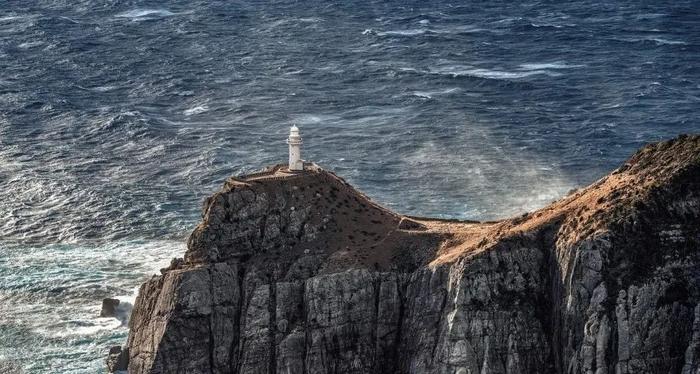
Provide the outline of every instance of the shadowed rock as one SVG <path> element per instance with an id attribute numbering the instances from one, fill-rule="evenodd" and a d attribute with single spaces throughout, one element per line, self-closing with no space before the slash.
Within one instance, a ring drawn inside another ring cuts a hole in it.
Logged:
<path id="1" fill-rule="evenodd" d="M 127 371 L 128 367 L 128 361 L 129 357 L 128 352 L 128 348 L 123 349 L 119 346 L 114 346 L 110 348 L 110 349 L 107 357 L 105 361 L 108 371 L 113 373 L 118 372 L 123 372 Z"/>
<path id="2" fill-rule="evenodd" d="M 115 317 L 116 319 L 117 313 L 117 309 L 120 303 L 120 300 L 112 298 L 105 298 L 102 302 L 102 306 L 100 314 L 100 317 Z"/>
<path id="3" fill-rule="evenodd" d="M 483 223 L 401 216 L 377 205 L 336 176 L 315 166 L 304 172 L 287 176 L 278 166 L 257 174 L 233 178 L 204 203 L 203 220 L 190 236 L 185 257 L 142 285 L 129 324 L 129 373 L 655 373 L 696 373 L 700 365 L 700 136 L 685 136 L 644 147 L 612 174 L 538 211 L 503 221 Z"/>

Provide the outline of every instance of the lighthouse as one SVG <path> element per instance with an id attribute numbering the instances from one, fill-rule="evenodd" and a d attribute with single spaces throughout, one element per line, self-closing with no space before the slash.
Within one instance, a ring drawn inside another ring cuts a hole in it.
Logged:
<path id="1" fill-rule="evenodd" d="M 293 171 L 301 171 L 304 169 L 303 160 L 301 160 L 301 149 L 302 139 L 300 135 L 299 130 L 297 126 L 292 126 L 290 130 L 289 136 L 287 140 L 287 144 L 289 145 L 289 159 L 288 170 Z"/>

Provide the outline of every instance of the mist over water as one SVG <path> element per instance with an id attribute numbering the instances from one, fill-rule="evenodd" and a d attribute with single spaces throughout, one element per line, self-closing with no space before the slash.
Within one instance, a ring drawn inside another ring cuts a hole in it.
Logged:
<path id="1" fill-rule="evenodd" d="M 611 171 L 641 145 L 683 133 L 700 132 L 700 5 L 690 1 L 662 5 L 616 2 L 602 5 L 594 2 L 455 4 L 447 2 L 285 2 L 277 3 L 213 1 L 12 1 L 0 3 L 0 362 L 19 363 L 29 373 L 97 373 L 108 346 L 122 343 L 128 333 L 123 320 L 98 318 L 101 298 L 117 296 L 128 303 L 141 281 L 184 252 L 184 239 L 200 218 L 201 200 L 220 186 L 226 177 L 285 161 L 288 125 L 299 124 L 305 142 L 302 156 L 336 172 L 384 206 L 405 214 L 473 219 L 496 219 L 533 210 Z"/>

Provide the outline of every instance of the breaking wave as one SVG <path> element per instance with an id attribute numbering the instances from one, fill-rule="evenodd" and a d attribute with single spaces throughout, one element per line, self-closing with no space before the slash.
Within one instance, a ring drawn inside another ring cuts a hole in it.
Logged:
<path id="1" fill-rule="evenodd" d="M 0 351 L 3 357 L 10 357 L 12 361 L 25 363 L 25 369 L 29 372 L 48 372 L 56 368 L 77 367 L 84 366 L 85 370 L 99 371 L 103 364 L 99 354 L 112 344 L 120 344 L 127 331 L 127 321 L 139 284 L 161 267 L 165 267 L 172 257 L 179 256 L 185 251 L 182 241 L 132 241 L 103 244 L 59 244 L 42 247 L 31 247 L 0 244 L 0 252 L 4 254 L 0 264 L 0 325 L 4 337 L 0 341 Z M 115 296 L 121 300 L 115 319 L 99 317 L 102 298 Z M 39 360 L 33 358 L 38 355 L 45 359 Z M 29 351 L 22 347 L 33 347 Z"/>

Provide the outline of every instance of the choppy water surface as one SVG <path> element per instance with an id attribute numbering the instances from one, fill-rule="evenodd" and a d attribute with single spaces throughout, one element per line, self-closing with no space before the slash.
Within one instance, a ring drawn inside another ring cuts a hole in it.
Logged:
<path id="1" fill-rule="evenodd" d="M 401 213 L 490 220 L 534 209 L 610 171 L 640 145 L 685 132 L 700 132 L 700 5 L 691 1 L 662 5 L 617 2 L 601 5 L 590 2 L 457 5 L 445 2 L 283 2 L 279 3 L 212 1 L 11 1 L 0 2 L 0 362 L 12 362 L 30 373 L 100 373 L 105 347 L 122 342 L 128 332 L 120 320 L 97 318 L 102 297 L 117 296 L 128 302 L 142 280 L 184 249 L 183 240 L 198 219 L 201 200 L 228 176 L 286 160 L 286 128 L 293 123 L 300 125 L 305 139 L 304 157 L 337 172 L 381 203 Z"/>

